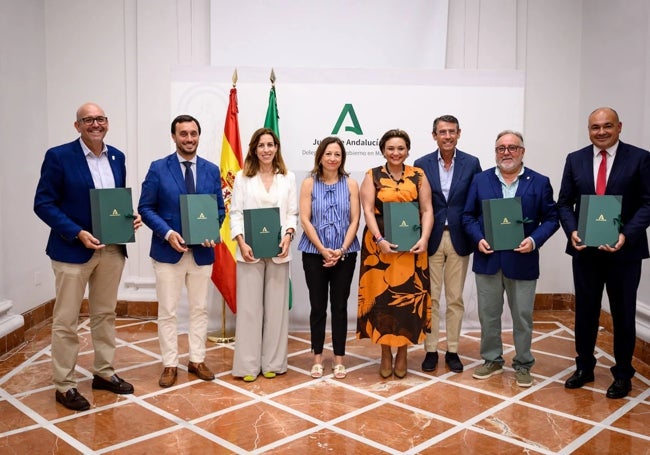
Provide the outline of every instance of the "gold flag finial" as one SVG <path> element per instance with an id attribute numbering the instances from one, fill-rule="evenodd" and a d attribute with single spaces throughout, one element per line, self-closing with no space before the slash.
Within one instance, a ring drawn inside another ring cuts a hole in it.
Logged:
<path id="1" fill-rule="evenodd" d="M 232 78 L 232 81 L 233 87 L 236 87 L 236 85 L 238 78 L 237 69 L 235 68 Z"/>
<path id="2" fill-rule="evenodd" d="M 273 87 L 276 79 L 276 77 L 274 71 L 274 69 L 272 68 L 270 76 L 270 80 L 272 84 Z"/>

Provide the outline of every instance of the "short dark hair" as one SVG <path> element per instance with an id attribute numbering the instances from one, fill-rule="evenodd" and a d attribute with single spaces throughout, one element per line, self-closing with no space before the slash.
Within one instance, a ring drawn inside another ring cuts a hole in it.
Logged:
<path id="1" fill-rule="evenodd" d="M 175 135 L 176 131 L 175 130 L 176 124 L 180 123 L 193 122 L 197 125 L 199 136 L 201 133 L 201 127 L 199 121 L 191 115 L 183 114 L 184 115 L 179 115 L 172 121 L 171 126 L 171 135 Z"/>
<path id="2" fill-rule="evenodd" d="M 398 129 L 391 129 L 386 132 L 381 138 L 379 142 L 379 148 L 383 155 L 384 151 L 385 145 L 388 140 L 392 138 L 402 138 L 406 144 L 407 150 L 410 150 L 411 145 L 411 141 L 409 136 L 404 130 Z"/>
<path id="3" fill-rule="evenodd" d="M 452 123 L 456 125 L 457 129 L 460 129 L 459 122 L 457 118 L 452 115 L 447 114 L 441 116 L 437 118 L 433 121 L 433 133 L 437 132 L 436 131 L 437 125 L 439 122 L 443 122 Z"/>

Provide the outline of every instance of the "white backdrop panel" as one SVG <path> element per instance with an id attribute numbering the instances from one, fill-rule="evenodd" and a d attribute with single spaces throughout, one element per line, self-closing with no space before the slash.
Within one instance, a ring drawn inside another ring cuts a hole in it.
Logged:
<path id="1" fill-rule="evenodd" d="M 493 166 L 493 144 L 497 133 L 504 129 L 522 130 L 524 97 L 522 74 L 517 72 L 472 72 L 415 70 L 407 73 L 375 70 L 298 70 L 275 69 L 279 79 L 276 83 L 282 152 L 289 169 L 295 172 L 298 182 L 302 181 L 312 167 L 316 142 L 332 133 L 342 112 L 348 106 L 337 135 L 346 142 L 353 141 L 346 148 L 349 154 L 346 167 L 359 182 L 367 169 L 384 163 L 376 143 L 386 129 L 399 127 L 407 131 L 412 139 L 411 155 L 407 162 L 411 163 L 419 157 L 436 149 L 431 134 L 432 121 L 437 116 L 448 113 L 459 117 L 462 133 L 458 147 L 479 157 L 484 169 Z M 175 70 L 172 86 L 172 117 L 186 112 L 197 117 L 203 126 L 199 154 L 219 164 L 223 129 L 233 68 L 186 69 Z M 239 70 L 238 92 L 240 129 L 244 157 L 252 131 L 263 125 L 269 94 L 268 69 L 243 68 Z M 292 268 L 294 296 L 294 308 L 291 313 L 291 330 L 308 329 L 309 306 L 300 257 L 294 241 Z M 466 307 L 465 328 L 478 327 L 474 278 L 470 272 L 465 290 Z M 358 278 L 354 280 L 349 305 L 349 328 L 355 328 Z M 349 114 L 350 105 L 355 114 L 354 120 Z M 504 324 L 511 324 L 508 314 Z M 346 126 L 357 131 L 346 131 Z"/>

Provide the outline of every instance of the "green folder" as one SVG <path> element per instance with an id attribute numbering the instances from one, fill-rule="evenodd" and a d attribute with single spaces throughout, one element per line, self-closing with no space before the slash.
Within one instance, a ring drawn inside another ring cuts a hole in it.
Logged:
<path id="1" fill-rule="evenodd" d="M 135 242 L 133 222 L 134 217 L 131 192 L 131 188 L 112 188 L 108 189 L 90 189 L 90 196 L 93 236 L 100 240 L 102 244 L 119 244 Z"/>
<path id="2" fill-rule="evenodd" d="M 504 198 L 482 200 L 483 219 L 485 238 L 493 251 L 508 250 L 512 250 L 518 247 L 524 238 L 523 219 L 521 201 L 520 197 Z"/>
<path id="3" fill-rule="evenodd" d="M 276 257 L 280 251 L 279 245 L 281 238 L 281 224 L 278 206 L 269 208 L 251 209 L 243 209 L 244 227 L 244 236 L 246 243 L 252 247 L 254 258 L 267 258 Z"/>
<path id="4" fill-rule="evenodd" d="M 622 201 L 622 196 L 612 195 L 581 195 L 580 210 L 578 220 L 578 234 L 584 245 L 597 247 L 601 245 L 608 245 L 612 246 L 616 244 L 618 240 L 621 225 L 620 221 Z"/>
<path id="5" fill-rule="evenodd" d="M 389 243 L 398 245 L 396 251 L 409 251 L 419 239 L 421 235 L 421 230 L 419 206 L 418 202 L 383 202 L 384 231 L 383 235 Z"/>
<path id="6" fill-rule="evenodd" d="M 215 243 L 220 243 L 220 229 L 217 196 L 214 194 L 180 194 L 180 202 L 182 237 L 187 245 L 198 245 L 203 244 L 205 240 L 214 240 Z"/>

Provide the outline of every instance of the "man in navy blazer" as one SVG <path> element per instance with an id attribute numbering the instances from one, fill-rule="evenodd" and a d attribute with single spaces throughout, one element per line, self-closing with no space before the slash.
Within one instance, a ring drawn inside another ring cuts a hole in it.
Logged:
<path id="1" fill-rule="evenodd" d="M 56 294 L 53 316 L 51 352 L 56 401 L 73 410 L 87 410 L 91 404 L 78 392 L 75 370 L 79 346 L 77 327 L 80 309 L 86 287 L 90 287 L 88 297 L 91 334 L 94 350 L 94 375 L 92 385 L 93 389 L 103 389 L 120 394 L 133 393 L 133 386 L 116 375 L 113 365 L 115 350 L 115 312 L 118 289 L 127 251 L 124 245 L 103 245 L 92 233 L 92 220 L 89 189 L 124 187 L 126 180 L 125 156 L 121 151 L 104 143 L 104 138 L 109 128 L 109 122 L 102 108 L 93 103 L 86 103 L 77 110 L 74 126 L 80 134 L 80 139 L 50 149 L 46 152 L 34 200 L 34 212 L 51 228 L 45 253 L 51 258 L 55 276 Z M 133 223 L 136 230 L 141 224 L 141 218 L 137 215 Z"/>
<path id="2" fill-rule="evenodd" d="M 532 317 L 537 279 L 539 275 L 539 248 L 559 229 L 558 212 L 549 178 L 523 166 L 523 159 L 525 152 L 523 137 L 518 131 L 502 131 L 497 137 L 495 149 L 497 166 L 476 175 L 471 185 L 463 216 L 463 226 L 474 242 L 475 248 L 473 266 L 476 278 L 479 317 L 481 325 L 481 355 L 485 362 L 473 372 L 473 378 L 484 379 L 503 372 L 503 350 L 501 336 L 501 318 L 504 300 L 503 295 L 505 290 L 513 321 L 513 335 L 516 354 L 513 359 L 513 367 L 516 372 L 516 383 L 521 387 L 530 387 L 533 381 L 530 371 L 535 361 L 531 351 L 533 321 Z M 482 200 L 520 197 L 524 227 L 524 239 L 515 250 L 494 251 L 485 239 Z"/>
<path id="3" fill-rule="evenodd" d="M 181 234 L 180 194 L 192 193 L 216 195 L 219 213 L 219 225 L 224 220 L 225 212 L 221 189 L 221 178 L 218 166 L 198 156 L 197 152 L 201 130 L 198 120 L 189 115 L 179 115 L 171 123 L 171 136 L 176 146 L 176 151 L 167 157 L 154 161 L 151 165 L 143 183 L 138 209 L 144 222 L 153 231 L 150 252 L 156 277 L 156 287 L 158 302 L 158 330 L 163 366 L 163 371 L 159 380 L 160 387 L 171 387 L 177 380 L 178 352 L 177 325 L 176 313 L 184 282 L 187 288 L 190 313 L 189 330 L 189 355 L 188 372 L 204 380 L 214 380 L 214 375 L 204 362 L 207 333 L 207 299 L 214 255 L 215 241 L 207 238 L 201 245 L 187 246 Z"/>
<path id="4" fill-rule="evenodd" d="M 434 216 L 434 223 L 428 244 L 428 256 L 432 306 L 431 317 L 431 332 L 426 334 L 425 346 L 425 357 L 421 366 L 423 371 L 433 371 L 437 368 L 440 312 L 440 296 L 444 282 L 446 307 L 446 325 L 447 350 L 445 354 L 445 362 L 452 372 L 463 372 L 463 365 L 457 353 L 464 310 L 463 291 L 472 245 L 462 227 L 462 215 L 469 187 L 474 175 L 482 171 L 479 159 L 456 148 L 461 132 L 458 119 L 451 115 L 444 115 L 434 119 L 432 135 L 438 146 L 437 150 L 416 160 L 414 165 L 424 170 L 431 187 Z"/>
<path id="5" fill-rule="evenodd" d="M 614 332 L 614 355 L 616 363 L 611 369 L 614 379 L 605 396 L 614 399 L 626 397 L 631 389 L 631 379 L 636 371 L 631 364 L 636 340 L 635 322 L 637 291 L 641 279 L 642 260 L 650 256 L 646 231 L 650 223 L 650 152 L 622 142 L 618 139 L 623 126 L 615 110 L 604 106 L 592 112 L 588 119 L 589 137 L 593 144 L 567 155 L 558 201 L 561 222 L 568 239 L 566 252 L 571 255 L 575 290 L 575 321 L 576 371 L 565 383 L 565 388 L 580 388 L 586 383 L 594 381 L 594 370 L 596 363 L 594 352 L 597 336 L 603 291 L 606 286 L 609 300 Z M 582 244 L 577 232 L 580 199 L 583 194 L 605 194 L 622 196 L 621 229 L 617 243 L 613 246 L 588 247 Z M 597 193 L 595 184 L 602 160 L 606 170 L 604 193 Z"/>

